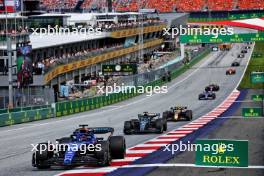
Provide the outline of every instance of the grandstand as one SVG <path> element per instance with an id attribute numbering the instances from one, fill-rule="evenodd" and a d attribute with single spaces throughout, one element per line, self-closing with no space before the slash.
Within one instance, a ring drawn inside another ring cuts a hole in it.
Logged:
<path id="1" fill-rule="evenodd" d="M 160 17 L 154 13 L 150 15 L 136 12 L 119 13 L 114 12 L 110 13 L 49 13 L 38 15 L 32 15 L 27 17 L 23 17 L 29 41 L 25 42 L 27 46 L 31 46 L 30 55 L 27 55 L 31 62 L 33 79 L 31 84 L 23 84 L 24 79 L 19 79 L 16 75 L 20 70 L 14 65 L 13 77 L 14 81 L 14 89 L 26 88 L 24 85 L 28 86 L 36 92 L 38 88 L 42 89 L 44 86 L 50 90 L 54 90 L 56 96 L 59 95 L 60 87 L 70 82 L 81 85 L 88 80 L 96 80 L 96 84 L 103 84 L 104 79 L 101 78 L 102 65 L 113 64 L 138 64 L 138 74 L 159 67 L 165 62 L 169 62 L 171 58 L 164 56 L 155 57 L 154 51 L 158 51 L 164 41 L 162 34 L 163 28 L 169 24 L 179 22 L 183 23 L 187 21 L 187 14 Z M 55 35 L 48 35 L 44 34 L 40 36 L 32 33 L 31 29 L 46 29 L 59 27 L 72 29 L 75 28 L 80 28 L 88 30 L 98 28 L 102 29 L 100 34 L 75 35 L 72 31 Z M 8 86 L 8 70 L 2 69 L 0 72 L 0 80 L 2 83 L 0 86 L 0 98 L 7 99 L 5 92 Z M 71 97 L 82 97 L 94 95 L 94 90 L 88 86 L 84 92 L 81 93 L 73 89 Z M 1 48 L 0 56 L 5 59 L 0 59 L 0 68 L 8 68 L 6 64 L 7 55 L 6 48 Z M 170 45 L 174 44 L 170 42 L 161 50 L 171 52 Z M 15 97 L 16 101 L 15 106 L 22 103 L 19 98 Z M 4 20 L 2 25 L 0 25 L 0 29 L 4 35 Z M 32 96 L 26 103 L 28 105 L 34 105 L 31 103 Z M 0 45 L 7 46 L 4 40 Z M 44 99 L 43 94 L 37 96 Z M 108 78 L 109 84 L 113 78 Z M 11 34 L 17 31 L 10 30 Z M 17 20 L 18 26 L 22 25 Z M 137 29 L 144 27 L 142 31 Z M 11 19 L 15 21 L 15 16 Z M 3 103 L 2 107 L 7 106 Z M 41 102 L 45 104 L 46 100 Z"/>
<path id="2" fill-rule="evenodd" d="M 239 9 L 243 10 L 246 9 L 262 9 L 263 11 L 264 7 L 264 1 L 262 0 L 238 0 L 238 4 L 237 4 Z"/>
<path id="3" fill-rule="evenodd" d="M 138 9 L 146 8 L 151 9 L 156 9 L 159 13 L 170 12 L 185 12 L 206 11 L 222 11 L 241 10 L 264 9 L 264 0 L 140 0 L 142 1 L 134 0 L 113 0 L 113 9 L 116 11 L 138 11 Z M 42 0 L 43 5 L 48 9 L 52 10 L 58 7 L 68 9 L 72 9 L 77 5 L 78 0 L 66 0 L 62 1 L 56 0 Z M 83 4 L 82 4 L 81 8 L 90 10 L 94 8 L 101 9 L 107 6 L 105 1 L 93 0 L 84 0 Z"/>

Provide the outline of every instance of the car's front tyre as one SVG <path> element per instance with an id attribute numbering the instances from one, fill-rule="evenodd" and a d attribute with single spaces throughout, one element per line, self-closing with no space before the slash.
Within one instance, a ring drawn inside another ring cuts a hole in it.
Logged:
<path id="1" fill-rule="evenodd" d="M 50 165 L 45 164 L 45 161 L 53 157 L 53 151 L 49 151 L 49 147 L 48 143 L 39 143 L 37 147 L 37 151 L 34 152 L 32 156 L 32 164 L 33 166 L 38 168 L 39 169 L 47 169 L 51 167 Z M 44 149 L 42 148 L 44 145 Z"/>

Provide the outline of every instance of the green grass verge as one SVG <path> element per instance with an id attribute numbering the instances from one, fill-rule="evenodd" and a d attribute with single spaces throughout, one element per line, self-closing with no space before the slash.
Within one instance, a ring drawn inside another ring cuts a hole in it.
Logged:
<path id="1" fill-rule="evenodd" d="M 264 83 L 259 83 L 255 84 L 251 83 L 250 78 L 250 73 L 254 71 L 263 71 L 264 73 L 264 43 L 262 42 L 257 42 L 254 49 L 253 53 L 246 71 L 241 83 L 240 82 L 239 89 L 263 89 L 264 85 Z"/>

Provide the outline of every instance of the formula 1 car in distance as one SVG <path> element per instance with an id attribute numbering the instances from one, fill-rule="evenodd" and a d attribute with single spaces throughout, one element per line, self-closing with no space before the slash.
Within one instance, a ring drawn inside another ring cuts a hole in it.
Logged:
<path id="1" fill-rule="evenodd" d="M 238 54 L 237 58 L 244 58 L 245 56 L 245 54 L 241 53 L 243 54 Z"/>
<path id="2" fill-rule="evenodd" d="M 219 85 L 215 84 L 211 84 L 205 87 L 205 91 L 219 91 L 220 89 Z"/>
<path id="3" fill-rule="evenodd" d="M 245 49 L 246 50 L 241 50 L 241 53 L 244 54 L 248 53 L 249 52 Z"/>
<path id="4" fill-rule="evenodd" d="M 251 49 L 251 47 L 249 46 L 245 46 L 245 50 Z"/>
<path id="5" fill-rule="evenodd" d="M 169 121 L 172 121 L 185 120 L 189 121 L 192 120 L 192 110 L 188 110 L 187 107 L 171 107 L 170 110 L 163 112 L 163 118 L 166 118 L 168 122 Z"/>
<path id="6" fill-rule="evenodd" d="M 145 112 L 142 114 L 138 114 L 138 119 L 133 119 L 129 121 L 125 121 L 124 124 L 124 128 L 123 130 L 124 134 L 146 133 L 162 133 L 167 130 L 167 121 L 166 119 L 161 117 L 159 113 L 151 113 Z"/>
<path id="7" fill-rule="evenodd" d="M 240 66 L 240 63 L 236 61 L 234 61 L 231 65 L 232 67 L 236 67 Z"/>
<path id="8" fill-rule="evenodd" d="M 55 150 L 50 150 L 51 143 L 41 143 L 37 145 L 37 150 L 35 150 L 32 156 L 32 166 L 41 169 L 46 169 L 52 166 L 66 166 L 70 167 L 75 166 L 86 165 L 109 166 L 112 159 L 122 159 L 125 157 L 126 147 L 125 138 L 122 136 L 113 136 L 114 129 L 109 127 L 102 127 L 88 128 L 88 125 L 80 125 L 80 128 L 76 129 L 70 137 L 64 137 L 56 140 L 56 145 L 59 147 Z M 97 137 L 96 134 L 103 134 L 107 136 L 105 140 L 104 137 Z M 40 150 L 42 148 L 45 150 Z"/>
<path id="9" fill-rule="evenodd" d="M 236 74 L 236 70 L 232 68 L 228 68 L 230 69 L 226 70 L 226 75 L 232 75 Z"/>
<path id="10" fill-rule="evenodd" d="M 199 94 L 198 99 L 201 100 L 214 100 L 216 98 L 216 94 L 214 92 L 210 91 L 204 91 L 203 93 Z"/>

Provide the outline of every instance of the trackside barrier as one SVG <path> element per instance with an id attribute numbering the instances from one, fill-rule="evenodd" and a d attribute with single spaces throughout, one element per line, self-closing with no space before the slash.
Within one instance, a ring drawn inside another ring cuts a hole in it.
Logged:
<path id="1" fill-rule="evenodd" d="M 0 109 L 0 114 L 8 113 L 17 112 L 32 110 L 47 108 L 49 108 L 52 106 L 48 105 L 42 105 L 40 106 L 34 106 L 22 107 L 10 109 Z"/>
<path id="2" fill-rule="evenodd" d="M 31 110 L 16 112 L 0 114 L 0 127 L 17 124 L 23 123 L 40 120 L 52 118 L 54 117 L 54 112 L 53 108 L 42 108 L 44 109 Z"/>
<path id="3" fill-rule="evenodd" d="M 222 14 L 225 14 L 222 12 L 220 16 L 217 17 L 217 16 L 210 18 L 206 17 L 202 17 L 196 16 L 198 17 L 193 16 L 188 19 L 188 22 L 209 22 L 213 20 L 214 21 L 232 20 L 251 19 L 254 18 L 260 18 L 264 16 L 264 13 L 262 12 L 243 13 L 241 14 L 233 14 L 231 13 L 230 15 L 230 12 L 226 12 L 226 15 L 223 16 Z"/>
<path id="4" fill-rule="evenodd" d="M 87 111 L 93 110 L 98 108 L 116 103 L 123 101 L 141 94 L 133 92 L 129 93 L 117 93 L 111 94 L 107 96 L 102 96 L 90 98 L 60 102 L 56 103 L 56 117 L 60 117 L 77 113 Z M 210 49 L 209 49 L 207 50 L 206 50 L 198 56 L 196 58 L 192 59 L 188 65 L 184 65 L 175 70 L 171 73 L 172 79 L 176 78 L 178 76 L 184 72 L 204 58 L 204 57 L 210 53 Z M 167 83 L 159 79 L 154 81 L 153 81 L 144 85 L 144 87 L 149 86 L 162 86 L 160 85 Z"/>

